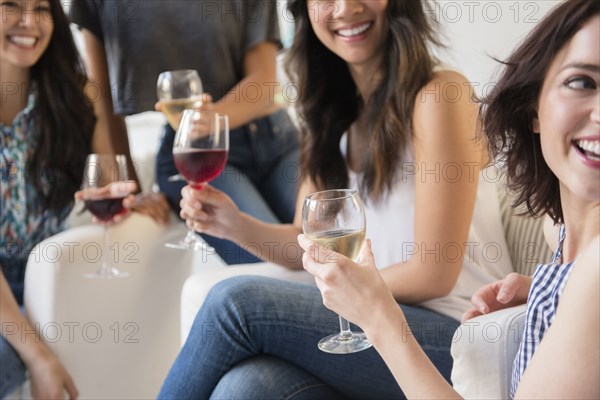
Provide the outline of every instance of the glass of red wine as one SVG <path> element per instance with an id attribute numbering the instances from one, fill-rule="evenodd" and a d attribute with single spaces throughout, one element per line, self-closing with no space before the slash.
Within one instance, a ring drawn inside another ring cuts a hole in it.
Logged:
<path id="1" fill-rule="evenodd" d="M 128 181 L 128 175 L 126 157 L 122 155 L 100 154 L 90 154 L 87 158 L 84 172 L 82 188 L 85 208 L 93 214 L 96 219 L 103 227 L 102 265 L 96 272 L 83 275 L 87 278 L 96 279 L 123 278 L 128 276 L 127 272 L 120 271 L 111 264 L 108 255 L 109 248 L 108 243 L 108 227 L 113 221 L 115 217 L 127 211 L 123 204 L 123 200 L 131 193 L 123 192 L 118 183 Z"/>
<path id="2" fill-rule="evenodd" d="M 202 111 L 189 109 L 184 111 L 174 140 L 173 155 L 175 166 L 183 177 L 194 190 L 202 190 L 205 185 L 218 176 L 226 165 L 229 147 L 229 123 L 228 116 L 211 111 Z M 193 229 L 189 229 L 186 237 L 177 243 L 166 243 L 167 247 L 179 249 L 214 252 L 214 249 L 207 245 L 204 241 L 200 240 Z"/>

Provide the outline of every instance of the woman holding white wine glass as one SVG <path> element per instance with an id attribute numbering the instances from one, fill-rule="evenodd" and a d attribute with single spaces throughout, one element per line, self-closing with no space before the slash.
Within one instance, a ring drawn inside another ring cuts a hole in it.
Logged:
<path id="1" fill-rule="evenodd" d="M 311 258 L 312 247 L 304 254 L 296 242 L 303 229 L 302 209 L 306 196 L 319 191 L 344 188 L 358 191 L 364 203 L 367 224 L 366 237 L 373 240 L 376 260 L 384 280 L 413 329 L 413 334 L 444 378 L 449 381 L 452 361 L 449 351 L 453 333 L 464 311 L 470 307 L 470 296 L 482 285 L 502 277 L 512 269 L 502 231 L 495 185 L 482 178 L 487 157 L 484 143 L 475 141 L 477 110 L 468 90 L 456 98 L 427 95 L 450 85 L 468 89 L 468 80 L 457 72 L 441 69 L 428 48 L 439 43 L 423 2 L 378 0 L 320 1 L 293 0 L 288 3 L 296 24 L 294 42 L 288 54 L 287 64 L 293 81 L 299 85 L 298 111 L 303 128 L 301 161 L 303 174 L 293 225 L 266 224 L 240 212 L 225 194 L 210 187 L 200 192 L 184 188 L 181 214 L 194 229 L 241 243 L 263 259 L 296 269 Z M 400 398 L 404 396 L 381 358 L 373 348 L 346 355 L 331 355 L 317 348 L 318 341 L 338 329 L 335 314 L 323 307 L 321 295 L 314 286 L 245 275 L 215 284 L 199 311 L 191 331 L 164 384 L 159 398 L 288 398 L 297 393 L 309 398 L 349 397 L 354 398 Z M 501 257 L 487 258 L 480 250 L 494 245 Z M 219 326 L 219 335 L 208 334 L 206 326 Z M 443 175 L 449 165 L 455 173 Z"/>
<path id="2" fill-rule="evenodd" d="M 303 232 L 313 241 L 325 247 L 343 255 L 354 261 L 358 261 L 359 253 L 365 238 L 366 226 L 364 207 L 357 190 L 349 190 L 330 190 L 314 193 L 305 197 L 302 212 L 302 220 Z M 348 321 L 340 316 L 340 332 L 327 336 L 319 341 L 318 346 L 323 351 L 335 354 L 347 354 L 357 352 L 372 347 L 363 332 L 352 332 Z"/>
<path id="3" fill-rule="evenodd" d="M 215 111 L 230 117 L 231 149 L 225 171 L 211 183 L 229 194 L 242 209 L 266 222 L 291 222 L 298 182 L 285 176 L 284 171 L 296 171 L 298 159 L 298 132 L 274 95 L 277 89 L 276 56 L 281 45 L 277 17 L 277 2 L 258 0 L 218 0 L 174 1 L 170 0 L 113 2 L 101 0 L 74 0 L 70 9 L 72 20 L 82 29 L 90 80 L 94 81 L 102 95 L 98 102 L 104 111 L 98 117 L 108 123 L 116 152 L 129 154 L 129 147 L 124 116 L 155 110 L 157 78 L 162 71 L 192 69 L 198 71 L 205 95 L 210 94 L 215 102 L 203 101 L 203 109 L 214 107 Z M 166 124 L 156 160 L 156 181 L 161 194 L 151 193 L 147 197 L 166 199 L 172 210 L 178 213 L 184 181 L 168 179 L 178 174 L 172 155 L 175 130 Z M 233 243 L 204 235 L 227 263 L 255 262 L 259 260 Z"/>
<path id="4" fill-rule="evenodd" d="M 199 108 L 202 103 L 202 94 L 203 90 L 201 81 L 196 70 L 176 70 L 162 72 L 159 76 L 157 82 L 157 95 L 158 101 L 156 109 L 164 113 L 170 125 L 176 132 L 184 110 L 187 109 Z"/>

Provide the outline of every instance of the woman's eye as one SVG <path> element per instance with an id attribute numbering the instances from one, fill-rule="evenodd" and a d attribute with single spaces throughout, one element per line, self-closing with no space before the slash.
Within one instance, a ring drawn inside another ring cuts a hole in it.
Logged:
<path id="1" fill-rule="evenodd" d="M 48 12 L 50 11 L 50 7 L 49 3 L 45 2 L 43 3 L 37 3 L 36 7 L 35 8 L 35 12 Z"/>
<path id="2" fill-rule="evenodd" d="M 570 79 L 564 84 L 568 87 L 572 89 L 580 90 L 589 89 L 595 89 L 597 86 L 596 82 L 592 79 L 588 77 L 577 77 Z"/>
<path id="3" fill-rule="evenodd" d="M 19 5 L 15 2 L 11 1 L 5 1 L 1 3 L 0 2 L 0 7 L 13 8 L 17 8 L 18 6 Z"/>

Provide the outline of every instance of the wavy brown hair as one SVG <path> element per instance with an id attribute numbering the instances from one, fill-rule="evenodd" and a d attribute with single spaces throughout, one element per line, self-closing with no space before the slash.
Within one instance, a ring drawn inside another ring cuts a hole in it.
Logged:
<path id="1" fill-rule="evenodd" d="M 301 167 L 320 189 L 342 188 L 348 185 L 347 167 L 339 147 L 340 139 L 361 112 L 366 112 L 372 128 L 370 142 L 362 164 L 363 179 L 360 186 L 365 198 L 380 199 L 391 186 L 399 163 L 412 134 L 412 116 L 417 93 L 432 78 L 435 61 L 429 50 L 430 44 L 440 45 L 435 28 L 424 12 L 427 1 L 389 1 L 386 12 L 388 31 L 382 51 L 381 82 L 374 90 L 368 103 L 364 105 L 345 61 L 325 47 L 318 39 L 311 26 L 306 0 L 291 0 L 287 6 L 295 21 L 295 37 L 286 60 L 286 70 L 299 89 L 297 107 L 302 126 L 302 140 Z"/>
<path id="2" fill-rule="evenodd" d="M 73 203 L 73 195 L 80 186 L 82 178 L 85 159 L 91 148 L 91 143 L 95 122 L 93 107 L 84 90 L 87 80 L 84 67 L 73 39 L 68 21 L 59 0 L 50 0 L 50 15 L 44 14 L 42 18 L 53 18 L 54 28 L 48 47 L 36 64 L 30 70 L 30 86 L 36 93 L 36 102 L 33 112 L 34 118 L 32 131 L 37 136 L 38 144 L 27 166 L 27 175 L 43 201 L 43 206 L 57 212 L 62 211 Z M 50 182 L 48 186 L 43 185 L 44 177 Z"/>
<path id="3" fill-rule="evenodd" d="M 504 68 L 494 89 L 484 101 L 480 112 L 482 128 L 488 138 L 490 151 L 498 161 L 505 162 L 509 188 L 517 194 L 513 206 L 525 205 L 531 215 L 537 216 L 547 213 L 556 223 L 564 221 L 560 200 L 559 181 L 543 159 L 539 132 L 533 132 L 532 123 L 537 114 L 537 107 L 545 76 L 555 56 L 578 31 L 587 20 L 600 13 L 600 0 L 570 0 L 559 5 L 535 27 L 522 43 L 504 63 Z"/>

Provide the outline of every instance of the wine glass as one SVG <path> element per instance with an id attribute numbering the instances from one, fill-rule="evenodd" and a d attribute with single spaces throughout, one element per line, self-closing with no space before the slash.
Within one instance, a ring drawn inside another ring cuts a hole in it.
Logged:
<path id="1" fill-rule="evenodd" d="M 166 71 L 161 73 L 158 78 L 157 85 L 157 95 L 161 109 L 173 129 L 177 130 L 180 122 L 183 110 L 201 106 L 202 84 L 200 78 L 196 70 L 175 70 L 173 71 Z"/>
<path id="2" fill-rule="evenodd" d="M 173 154 L 175 166 L 183 177 L 194 190 L 202 190 L 205 185 L 218 176 L 226 165 L 229 146 L 229 123 L 228 116 L 219 114 L 212 111 L 190 110 L 184 110 L 174 141 Z M 193 229 L 189 229 L 185 238 L 178 243 L 167 243 L 166 247 L 190 250 L 202 250 L 214 252 L 214 249 L 199 239 Z"/>
<path id="3" fill-rule="evenodd" d="M 317 243 L 349 258 L 354 261 L 358 261 L 360 251 L 365 238 L 366 222 L 363 204 L 356 190 L 348 189 L 338 189 L 318 192 L 309 195 L 304 199 L 302 214 L 302 225 L 304 233 L 308 238 Z M 326 337 L 319 341 L 318 346 L 322 351 L 337 354 L 347 354 L 364 350 L 372 346 L 363 332 L 352 332 L 348 321 L 339 316 L 340 332 Z"/>
<path id="4" fill-rule="evenodd" d="M 111 265 L 108 255 L 108 228 L 114 217 L 127 211 L 123 204 L 123 200 L 131 193 L 119 191 L 118 186 L 112 186 L 116 183 L 128 181 L 127 161 L 125 155 L 91 154 L 87 158 L 84 173 L 82 186 L 85 208 L 93 214 L 103 227 L 102 265 L 95 273 L 84 274 L 86 278 L 99 279 L 122 278 L 129 276 L 127 272 L 121 271 Z"/>

